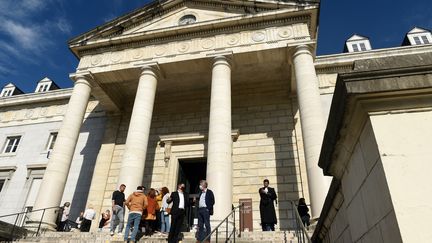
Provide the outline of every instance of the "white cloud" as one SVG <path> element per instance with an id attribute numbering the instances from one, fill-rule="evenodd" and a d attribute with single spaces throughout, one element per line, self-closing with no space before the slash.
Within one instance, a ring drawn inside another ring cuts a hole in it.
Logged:
<path id="1" fill-rule="evenodd" d="M 66 34 L 70 34 L 72 29 L 72 27 L 70 23 L 64 18 L 60 18 L 59 20 L 58 18 L 56 25 L 58 29 L 59 30 L 64 33 Z"/>
<path id="2" fill-rule="evenodd" d="M 46 15 L 44 11 L 51 7 L 50 4 L 59 3 L 63 0 L 0 0 L 0 22 L 2 23 L 0 26 L 0 36 L 7 37 L 11 40 L 9 46 L 21 51 L 25 51 L 27 55 L 34 55 L 39 56 L 49 47 L 55 43 L 51 40 L 57 36 L 63 34 L 70 34 L 72 27 L 64 16 Z M 3 52 L 8 52 L 16 57 L 18 57 L 12 52 L 12 48 L 3 49 Z M 41 14 L 45 17 L 40 18 Z M 7 40 L 4 38 L 3 42 Z"/>
<path id="3" fill-rule="evenodd" d="M 30 50 L 39 50 L 46 44 L 45 39 L 40 28 L 41 27 L 37 25 L 31 26 L 25 26 L 19 23 L 14 21 L 6 20 L 3 25 L 0 26 L 0 30 L 7 34 L 16 42 L 25 49 Z"/>

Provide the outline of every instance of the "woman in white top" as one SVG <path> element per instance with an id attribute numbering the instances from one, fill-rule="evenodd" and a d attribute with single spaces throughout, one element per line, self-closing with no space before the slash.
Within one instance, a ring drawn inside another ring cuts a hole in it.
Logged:
<path id="1" fill-rule="evenodd" d="M 85 210 L 83 217 L 83 218 L 81 225 L 81 229 L 80 227 L 81 232 L 89 232 L 91 225 L 92 221 L 95 217 L 96 213 L 92 205 L 88 205 L 90 206 Z"/>
<path id="2" fill-rule="evenodd" d="M 162 200 L 161 217 L 161 232 L 164 233 L 169 233 L 170 229 L 170 222 L 169 215 L 172 204 L 173 203 L 169 204 L 166 202 L 170 195 L 167 187 L 163 187 L 161 190 L 162 196 L 163 194 Z"/>

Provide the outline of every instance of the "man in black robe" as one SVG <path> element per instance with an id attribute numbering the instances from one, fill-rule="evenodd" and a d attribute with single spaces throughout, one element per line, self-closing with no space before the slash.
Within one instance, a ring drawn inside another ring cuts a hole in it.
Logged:
<path id="1" fill-rule="evenodd" d="M 265 186 L 259 189 L 260 199 L 260 208 L 261 224 L 263 231 L 274 231 L 275 229 L 275 224 L 277 224 L 276 214 L 274 204 L 274 202 L 277 198 L 276 192 L 275 192 L 274 188 L 269 187 L 269 180 L 265 179 L 263 183 L 264 185 Z"/>

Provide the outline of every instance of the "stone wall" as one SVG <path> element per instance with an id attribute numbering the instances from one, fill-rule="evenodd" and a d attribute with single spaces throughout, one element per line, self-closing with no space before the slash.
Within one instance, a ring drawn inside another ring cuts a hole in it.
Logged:
<path id="1" fill-rule="evenodd" d="M 432 237 L 432 233 L 429 228 L 427 221 L 432 215 L 432 208 L 431 204 L 432 196 L 430 186 L 432 183 L 431 171 L 432 152 L 430 144 L 432 136 L 432 105 L 416 109 L 378 113 L 371 116 L 371 120 L 381 157 L 382 167 L 384 171 L 394 208 L 395 214 L 403 242 L 428 242 Z M 375 203 L 383 205 L 382 201 L 375 200 Z"/>
<path id="2" fill-rule="evenodd" d="M 319 219 L 323 220 L 325 227 L 328 231 L 325 236 L 323 242 L 329 243 L 350 242 L 402 242 L 387 182 L 374 133 L 370 121 L 365 126 L 357 142 L 342 178 L 340 187 L 333 200 L 333 205 L 325 219 Z"/>
<path id="3" fill-rule="evenodd" d="M 278 194 L 278 205 L 276 209 L 280 222 L 278 226 L 284 230 L 290 226 L 289 218 L 293 215 L 288 200 L 296 200 L 300 197 L 308 198 L 307 183 L 298 115 L 295 98 L 289 95 L 288 81 L 276 81 L 271 83 L 234 83 L 232 89 L 232 129 L 238 129 L 240 134 L 237 140 L 233 142 L 233 203 L 237 206 L 239 198 L 252 198 L 253 204 L 254 230 L 260 229 L 259 202 L 258 190 L 262 185 L 263 179 L 268 178 Z M 174 189 L 177 181 L 178 160 L 185 158 L 201 158 L 206 157 L 207 143 L 206 139 L 198 138 L 198 134 L 207 135 L 209 122 L 210 92 L 206 89 L 189 92 L 162 94 L 157 94 L 145 169 L 143 185 L 157 188 L 163 186 L 168 186 L 170 190 Z M 127 134 L 130 113 L 124 113 L 120 125 L 106 186 L 103 203 L 103 208 L 110 208 L 111 202 L 111 194 L 118 184 L 117 180 Z M 190 134 L 191 139 L 181 143 L 173 143 L 169 161 L 164 162 L 165 148 L 160 143 L 160 136 L 174 136 L 181 134 Z"/>

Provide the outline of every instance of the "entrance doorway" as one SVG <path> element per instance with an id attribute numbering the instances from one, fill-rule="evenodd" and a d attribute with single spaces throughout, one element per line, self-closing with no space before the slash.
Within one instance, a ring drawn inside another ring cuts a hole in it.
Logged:
<path id="1" fill-rule="evenodd" d="M 193 202 L 194 196 L 198 201 L 199 189 L 199 184 L 200 180 L 206 179 L 207 162 L 206 158 L 196 158 L 194 159 L 185 159 L 179 160 L 179 164 L 178 177 L 177 184 L 181 183 L 185 183 L 185 190 L 189 195 L 189 206 L 186 210 L 186 218 L 184 226 L 183 231 L 189 231 L 193 225 L 197 223 L 193 220 L 197 218 L 197 210 L 196 206 Z"/>

